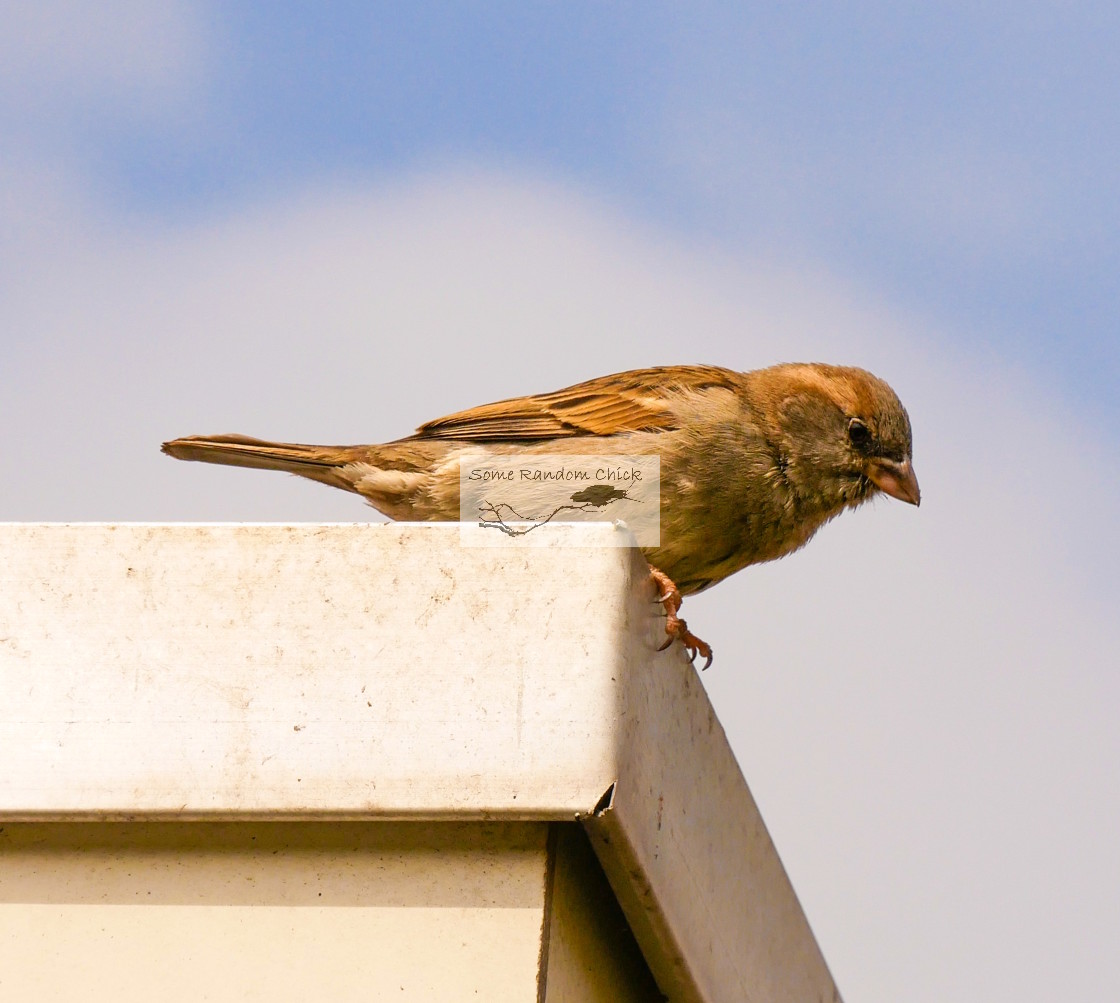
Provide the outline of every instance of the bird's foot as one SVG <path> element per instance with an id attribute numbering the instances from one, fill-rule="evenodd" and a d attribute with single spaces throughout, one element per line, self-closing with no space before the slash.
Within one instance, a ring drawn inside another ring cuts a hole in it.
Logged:
<path id="1" fill-rule="evenodd" d="M 663 572 L 656 568 L 650 567 L 650 575 L 658 590 L 658 597 L 656 602 L 663 604 L 667 614 L 674 614 L 679 611 L 682 604 L 682 597 L 674 582 Z"/>
<path id="2" fill-rule="evenodd" d="M 685 621 L 677 616 L 682 603 L 681 594 L 673 581 L 663 572 L 655 568 L 650 568 L 650 575 L 658 591 L 657 602 L 663 605 L 666 615 L 666 628 L 667 640 L 657 649 L 661 651 L 666 649 L 676 640 L 681 640 L 692 662 L 699 656 L 706 660 L 701 670 L 705 670 L 712 664 L 713 656 L 711 646 L 690 632 Z"/>
<path id="3" fill-rule="evenodd" d="M 668 637 L 658 650 L 666 650 L 677 638 L 683 643 L 691 661 L 695 662 L 698 656 L 703 657 L 705 662 L 701 669 L 706 670 L 712 663 L 714 657 L 710 645 L 690 632 L 685 621 L 674 614 L 667 612 L 666 621 L 666 632 Z"/>

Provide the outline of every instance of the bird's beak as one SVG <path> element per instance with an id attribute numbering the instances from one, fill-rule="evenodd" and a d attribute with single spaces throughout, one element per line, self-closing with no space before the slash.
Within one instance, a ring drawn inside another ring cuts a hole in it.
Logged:
<path id="1" fill-rule="evenodd" d="M 874 458 L 869 461 L 866 473 L 867 477 L 883 492 L 899 500 L 918 506 L 920 502 L 920 490 L 918 482 L 909 459 L 899 462 L 883 458 Z"/>

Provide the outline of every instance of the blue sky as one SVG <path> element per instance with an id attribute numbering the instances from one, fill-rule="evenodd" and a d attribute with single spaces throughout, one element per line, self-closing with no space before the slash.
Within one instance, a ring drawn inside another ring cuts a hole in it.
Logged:
<path id="1" fill-rule="evenodd" d="M 589 191 L 639 217 L 702 241 L 811 261 L 949 323 L 959 336 L 1038 373 L 1114 438 L 1120 434 L 1118 308 L 1120 117 L 1115 98 L 1120 15 L 1109 5 L 787 5 L 749 11 L 740 5 L 490 5 L 338 3 L 311 13 L 303 4 L 230 4 L 176 8 L 144 22 L 157 33 L 178 19 L 194 37 L 167 85 L 175 99 L 154 109 L 144 93 L 151 81 L 84 90 L 65 78 L 45 82 L 47 94 L 4 109 L 16 136 L 61 159 L 116 211 L 169 223 L 222 212 L 231 205 L 331 177 L 374 179 L 461 164 L 531 173 Z"/>
<path id="2" fill-rule="evenodd" d="M 457 409 L 640 365 L 704 361 L 744 369 L 796 358 L 866 365 L 894 385 L 912 417 L 922 509 L 882 501 L 834 521 L 798 555 L 747 570 L 686 603 L 684 616 L 719 654 L 704 681 L 841 989 L 853 1001 L 1120 998 L 1120 882 L 1115 849 L 1120 828 L 1120 620 L 1120 437 L 1118 308 L 1120 7 L 1084 4 L 852 5 L 322 5 L 50 0 L 0 3 L 0 520 L 352 521 L 377 517 L 351 496 L 294 478 L 169 461 L 157 445 L 173 435 L 229 431 L 304 442 L 386 441 Z"/>

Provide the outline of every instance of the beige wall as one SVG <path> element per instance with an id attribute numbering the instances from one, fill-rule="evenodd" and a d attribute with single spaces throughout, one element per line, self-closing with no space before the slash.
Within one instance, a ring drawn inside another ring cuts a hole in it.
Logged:
<path id="1" fill-rule="evenodd" d="M 657 999 L 651 980 L 583 833 L 574 823 L 550 826 L 539 823 L 139 823 L 6 824 L 0 831 L 0 998 L 7 1000 L 316 1000 L 533 1001 L 548 1001 Z M 541 957 L 547 958 L 547 988 L 538 982 Z"/>
<path id="2" fill-rule="evenodd" d="M 582 828 L 571 825 L 553 826 L 553 866 L 545 930 L 544 1003 L 639 1003 L 663 999 Z"/>

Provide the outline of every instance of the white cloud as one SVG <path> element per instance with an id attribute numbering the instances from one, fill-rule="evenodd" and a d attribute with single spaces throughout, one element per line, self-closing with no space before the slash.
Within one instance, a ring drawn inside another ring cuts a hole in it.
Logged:
<path id="1" fill-rule="evenodd" d="M 1120 991 L 1120 974 L 1108 933 L 1120 925 L 1120 881 L 1113 847 L 1120 822 L 1116 593 L 1114 513 L 1120 509 L 1116 453 L 1042 387 L 995 361 L 942 353 L 946 340 L 933 324 L 797 264 L 739 260 L 680 245 L 566 192 L 500 178 L 458 175 L 370 190 L 340 189 L 280 200 L 192 230 L 159 234 L 60 227 L 1 301 L 0 419 L 5 429 L 0 519 L 363 519 L 358 499 L 280 475 L 174 463 L 158 454 L 159 440 L 177 434 L 229 431 L 308 441 L 371 441 L 404 435 L 422 420 L 487 399 L 548 388 L 619 368 L 671 361 L 708 361 L 747 369 L 781 359 L 819 358 L 867 365 L 890 380 L 911 409 L 924 502 L 920 510 L 883 502 L 831 524 L 802 554 L 746 573 L 685 604 L 690 624 L 717 647 L 717 662 L 705 678 L 840 985 L 851 1000 L 1107 999 Z"/>
<path id="2" fill-rule="evenodd" d="M 0 105 L 30 117 L 47 106 L 83 107 L 92 102 L 141 110 L 155 110 L 169 100 L 178 100 L 199 69 L 203 56 L 202 25 L 197 6 L 181 0 L 106 0 L 97 4 L 75 0 L 39 0 L 35 3 L 0 2 Z"/>

